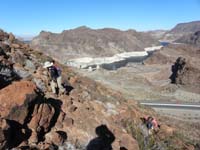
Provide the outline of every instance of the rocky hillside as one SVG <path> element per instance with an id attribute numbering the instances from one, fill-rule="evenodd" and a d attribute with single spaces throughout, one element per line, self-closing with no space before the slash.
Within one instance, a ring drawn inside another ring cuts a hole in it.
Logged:
<path id="1" fill-rule="evenodd" d="M 181 43 L 190 44 L 191 45 L 200 47 L 200 31 L 198 31 L 192 34 L 186 35 L 182 37 L 177 40 L 176 41 L 176 42 Z"/>
<path id="2" fill-rule="evenodd" d="M 154 30 L 150 31 L 145 32 L 149 34 L 152 36 L 152 37 L 158 40 L 160 40 L 167 31 L 168 33 L 168 30 Z"/>
<path id="3" fill-rule="evenodd" d="M 42 31 L 39 36 L 34 38 L 31 43 L 31 47 L 40 51 L 45 52 L 52 56 L 56 57 L 57 59 L 65 61 L 68 58 L 89 56 L 91 57 L 112 56 L 118 53 L 134 51 L 142 51 L 146 47 L 157 44 L 157 41 L 148 34 L 147 33 L 137 32 L 134 30 L 123 31 L 115 29 L 109 28 L 102 29 L 96 30 L 84 26 L 71 30 L 66 30 L 59 34 L 48 32 Z"/>
<path id="4" fill-rule="evenodd" d="M 168 76 L 172 81 L 172 83 L 175 83 L 187 88 L 195 92 L 200 93 L 200 66 L 196 64 L 200 64 L 200 58 L 199 60 L 200 55 L 200 51 L 198 47 L 194 47 L 189 45 L 183 45 L 179 44 L 177 45 L 170 45 L 166 47 L 163 48 L 163 49 L 152 54 L 153 55 L 143 62 L 147 65 L 155 65 L 153 64 L 162 65 L 166 65 L 170 67 L 165 73 L 166 74 L 168 74 Z"/>
<path id="5" fill-rule="evenodd" d="M 188 140 L 187 135 L 193 135 L 193 139 L 200 136 L 198 126 L 192 125 L 194 131 L 188 131 L 184 135 L 180 129 L 183 124 L 175 123 L 175 120 L 171 121 L 166 118 L 160 117 L 151 110 L 143 108 L 137 104 L 134 100 L 127 100 L 121 94 L 105 87 L 98 83 L 74 73 L 72 69 L 67 67 L 61 66 L 63 73 L 63 78 L 69 82 L 66 85 L 67 95 L 62 95 L 58 97 L 54 97 L 51 93 L 48 82 L 47 73 L 42 67 L 43 62 L 49 59 L 43 54 L 33 50 L 27 45 L 20 42 L 11 34 L 0 31 L 0 46 L 1 50 L 0 57 L 0 77 L 1 81 L 0 94 L 0 149 L 11 149 L 28 150 L 32 149 L 49 150 L 54 150 L 60 148 L 68 150 L 84 150 L 88 144 L 88 149 L 102 150 L 102 146 L 107 149 L 112 147 L 115 150 L 129 149 L 127 150 L 152 149 L 158 150 L 163 149 L 181 149 L 189 150 L 200 147 L 194 143 L 199 140 Z M 145 138 L 146 128 L 143 127 L 140 118 L 149 115 L 156 117 L 160 125 L 160 129 L 148 138 L 149 142 L 145 143 Z"/>
<path id="6" fill-rule="evenodd" d="M 167 41 L 174 41 L 178 39 L 183 36 L 190 34 L 193 34 L 195 32 L 200 31 L 200 21 L 193 21 L 195 22 L 181 23 L 177 25 L 171 30 L 165 34 L 162 40 Z"/>

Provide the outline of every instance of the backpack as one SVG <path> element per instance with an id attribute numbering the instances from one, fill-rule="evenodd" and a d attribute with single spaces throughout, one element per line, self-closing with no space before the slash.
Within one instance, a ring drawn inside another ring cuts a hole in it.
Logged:
<path id="1" fill-rule="evenodd" d="M 51 80 L 57 81 L 56 80 L 59 76 L 59 74 L 56 67 L 55 66 L 51 66 L 50 68 L 49 66 L 49 71 Z"/>

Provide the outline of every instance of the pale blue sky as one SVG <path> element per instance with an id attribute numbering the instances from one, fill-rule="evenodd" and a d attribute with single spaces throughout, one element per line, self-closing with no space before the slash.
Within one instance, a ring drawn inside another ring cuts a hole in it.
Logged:
<path id="1" fill-rule="evenodd" d="M 102 28 L 107 27 L 118 28 L 123 30 L 130 29 L 135 29 L 141 31 L 147 30 L 164 29 L 169 29 L 175 26 L 177 23 L 194 21 L 196 20 L 200 20 L 200 0 L 1 0 L 0 4 L 1 8 L 0 13 L 0 28 L 1 28 L 8 32 L 12 32 L 18 35 L 36 35 L 42 30 L 54 32 L 62 32 L 62 30 L 68 29 L 75 28 L 79 26 L 85 25 L 92 28 Z"/>

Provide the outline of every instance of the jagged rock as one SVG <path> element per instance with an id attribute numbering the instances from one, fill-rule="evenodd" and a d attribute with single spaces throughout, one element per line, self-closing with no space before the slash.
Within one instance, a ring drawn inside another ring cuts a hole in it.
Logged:
<path id="1" fill-rule="evenodd" d="M 32 118 L 29 124 L 28 125 L 31 130 L 32 128 L 32 131 L 35 131 L 39 133 L 42 132 L 46 133 L 47 132 L 50 130 L 51 122 L 53 118 L 55 111 L 53 107 L 49 104 L 36 104 L 34 108 L 33 115 L 32 113 Z"/>
<path id="2" fill-rule="evenodd" d="M 33 61 L 27 59 L 25 62 L 25 68 L 29 69 L 31 73 L 32 72 L 33 73 L 36 69 L 36 67 L 34 63 L 33 62 Z"/>
<path id="3" fill-rule="evenodd" d="M 66 113 L 62 111 L 61 111 L 58 117 L 57 121 L 55 125 L 56 130 L 64 129 L 63 128 L 63 122 L 66 116 Z"/>
<path id="4" fill-rule="evenodd" d="M 24 69 L 25 68 L 20 67 L 16 67 L 14 66 L 15 73 L 21 78 L 26 79 L 30 79 L 32 75 L 30 75 L 32 74 Z"/>
<path id="5" fill-rule="evenodd" d="M 12 61 L 13 63 L 17 63 L 21 65 L 21 66 L 25 66 L 26 57 L 24 56 L 23 52 L 19 51 L 21 50 L 17 50 L 13 52 L 15 53 L 12 54 Z"/>
<path id="6" fill-rule="evenodd" d="M 31 142 L 36 143 L 44 139 L 45 134 L 49 132 L 50 131 L 52 127 L 54 127 L 56 123 L 61 110 L 60 109 L 60 102 L 53 99 L 47 99 L 42 101 L 41 101 L 37 104 L 34 105 L 33 112 L 31 116 L 32 116 L 29 123 L 28 122 L 28 127 L 30 128 L 32 132 L 31 138 L 29 141 L 31 145 Z"/>
<path id="7" fill-rule="evenodd" d="M 38 134 L 36 132 L 32 132 L 30 138 L 29 136 L 28 143 L 31 145 L 36 144 L 38 141 Z"/>
<path id="8" fill-rule="evenodd" d="M 170 78 L 173 84 L 174 83 L 184 85 L 195 85 L 199 86 L 200 84 L 200 70 L 198 68 L 194 68 L 185 58 L 181 57 L 178 57 L 176 61 L 172 67 L 172 74 Z"/>
<path id="9" fill-rule="evenodd" d="M 33 81 L 36 85 L 41 91 L 46 92 L 47 90 L 45 83 L 40 79 L 36 78 L 34 78 Z"/>
<path id="10" fill-rule="evenodd" d="M 9 35 L 9 39 L 10 43 L 13 43 L 15 39 L 15 37 L 11 32 Z"/>
<path id="11" fill-rule="evenodd" d="M 21 81 L 19 82 L 15 82 L 1 90 L 0 91 L 0 110 L 1 108 L 0 115 L 3 117 L 10 117 L 8 118 L 19 122 L 22 124 L 23 124 L 25 119 L 27 115 L 29 110 L 28 111 L 29 104 L 37 98 L 37 95 L 35 91 L 36 90 L 36 86 L 31 82 L 25 81 Z M 20 111 L 23 111 L 23 113 L 20 113 Z"/>

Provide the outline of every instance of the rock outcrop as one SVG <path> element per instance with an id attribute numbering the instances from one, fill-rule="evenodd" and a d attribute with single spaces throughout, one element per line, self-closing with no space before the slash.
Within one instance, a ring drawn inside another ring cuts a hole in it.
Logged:
<path id="1" fill-rule="evenodd" d="M 113 56 L 115 54 L 124 52 L 139 51 L 143 51 L 145 47 L 148 47 L 158 43 L 158 41 L 156 40 L 147 33 L 137 32 L 134 30 L 123 31 L 115 29 L 109 28 L 95 30 L 87 27 L 81 27 L 71 30 L 64 30 L 62 33 L 58 34 L 42 31 L 39 36 L 34 38 L 31 43 L 31 47 L 37 50 L 47 53 L 55 58 L 63 62 L 70 58 L 89 57 Z"/>
<path id="2" fill-rule="evenodd" d="M 200 70 L 197 68 L 196 68 L 189 63 L 185 58 L 181 57 L 178 57 L 176 61 L 172 67 L 172 74 L 170 78 L 173 84 L 174 83 L 182 85 L 186 85 L 195 86 L 199 87 L 200 83 Z"/>
<path id="3" fill-rule="evenodd" d="M 165 67 L 165 69 L 156 76 L 156 78 L 160 78 L 163 80 L 167 80 L 165 79 L 170 78 L 172 83 L 176 83 L 178 85 L 186 88 L 186 91 L 192 91 L 196 93 L 200 93 L 199 79 L 200 79 L 200 65 L 196 65 L 200 63 L 200 52 L 198 47 L 189 45 L 181 44 L 175 45 L 177 44 L 174 45 L 170 45 L 166 47 L 159 51 L 154 52 L 151 56 L 144 61 L 145 66 L 146 65 L 155 65 Z"/>
<path id="4" fill-rule="evenodd" d="M 175 41 L 175 42 L 189 44 L 191 45 L 200 47 L 200 31 L 199 31 L 195 32 L 195 33 L 184 36 Z"/>

